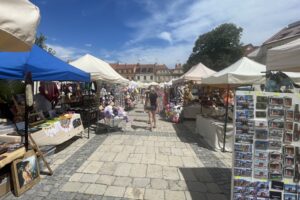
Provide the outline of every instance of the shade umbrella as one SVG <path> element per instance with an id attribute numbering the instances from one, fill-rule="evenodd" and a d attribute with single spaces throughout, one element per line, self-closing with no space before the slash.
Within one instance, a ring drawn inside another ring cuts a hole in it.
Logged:
<path id="1" fill-rule="evenodd" d="M 267 67 L 267 70 L 275 70 L 293 72 L 300 72 L 300 38 L 286 44 L 269 49 L 267 53 L 267 59 L 266 63 Z"/>
<path id="2" fill-rule="evenodd" d="M 27 0 L 1 0 L 0 5 L 0 51 L 6 52 L 19 51 L 29 51 L 35 40 L 36 29 L 39 23 L 40 15 L 39 8 L 34 5 Z"/>

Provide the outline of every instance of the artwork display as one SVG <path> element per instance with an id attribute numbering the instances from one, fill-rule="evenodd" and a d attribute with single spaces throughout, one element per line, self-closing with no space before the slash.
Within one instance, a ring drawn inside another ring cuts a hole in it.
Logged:
<path id="1" fill-rule="evenodd" d="M 34 151 L 28 151 L 24 156 L 24 158 L 13 161 L 11 168 L 12 168 L 12 175 L 14 186 L 14 191 L 16 196 L 19 196 L 26 191 L 36 184 L 40 179 L 39 168 L 37 158 Z"/>
<path id="2" fill-rule="evenodd" d="M 300 200 L 300 110 L 299 106 L 300 102 L 300 98 L 295 94 L 272 93 L 268 92 L 242 91 L 236 91 L 235 119 L 235 131 L 233 161 L 232 199 L 275 199 Z"/>

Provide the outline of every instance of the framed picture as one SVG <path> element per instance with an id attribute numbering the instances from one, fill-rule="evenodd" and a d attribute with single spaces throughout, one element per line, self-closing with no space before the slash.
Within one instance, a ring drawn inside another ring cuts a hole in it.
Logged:
<path id="1" fill-rule="evenodd" d="M 32 187 L 37 183 L 39 182 L 40 178 L 38 162 L 36 155 L 34 151 L 28 151 L 24 156 L 24 158 L 15 160 L 12 164 L 11 166 L 12 176 L 14 187 L 14 191 L 16 196 L 20 196 L 23 193 Z"/>

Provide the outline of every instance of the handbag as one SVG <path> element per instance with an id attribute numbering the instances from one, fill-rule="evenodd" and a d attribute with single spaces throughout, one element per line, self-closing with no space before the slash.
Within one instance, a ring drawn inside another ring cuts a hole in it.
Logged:
<path id="1" fill-rule="evenodd" d="M 149 99 L 147 99 L 145 105 L 145 107 L 143 107 L 147 110 L 150 110 L 152 107 Z"/>

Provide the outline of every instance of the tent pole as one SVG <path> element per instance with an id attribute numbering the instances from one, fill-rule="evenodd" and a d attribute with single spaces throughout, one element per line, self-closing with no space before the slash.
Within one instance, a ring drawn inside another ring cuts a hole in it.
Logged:
<path id="1" fill-rule="evenodd" d="M 229 85 L 227 85 L 227 100 L 225 114 L 224 130 L 223 146 L 223 150 L 221 151 L 225 152 L 226 136 L 227 127 L 228 115 L 229 99 Z"/>
<path id="2" fill-rule="evenodd" d="M 24 143 L 26 151 L 28 151 L 29 142 L 28 141 L 28 136 L 29 132 L 28 134 L 29 120 L 29 106 L 27 100 L 29 93 L 28 95 L 26 89 L 27 84 L 32 84 L 32 80 L 31 73 L 29 72 L 27 72 L 25 76 L 25 128 L 24 133 L 25 139 L 25 143 Z M 32 96 L 31 98 L 33 98 Z"/>

